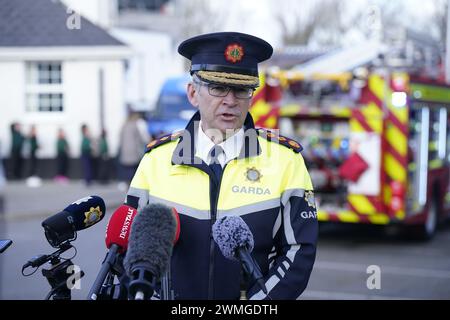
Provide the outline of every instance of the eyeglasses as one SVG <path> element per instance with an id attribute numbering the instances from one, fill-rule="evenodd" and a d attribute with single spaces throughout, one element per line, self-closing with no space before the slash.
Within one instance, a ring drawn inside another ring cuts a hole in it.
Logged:
<path id="1" fill-rule="evenodd" d="M 234 87 L 217 84 L 212 84 L 206 83 L 202 81 L 194 80 L 194 82 L 200 85 L 203 85 L 208 87 L 208 91 L 211 96 L 220 97 L 226 97 L 230 91 L 231 89 L 233 92 L 235 97 L 239 99 L 249 99 L 253 96 L 254 90 L 253 88 L 246 88 Z"/>

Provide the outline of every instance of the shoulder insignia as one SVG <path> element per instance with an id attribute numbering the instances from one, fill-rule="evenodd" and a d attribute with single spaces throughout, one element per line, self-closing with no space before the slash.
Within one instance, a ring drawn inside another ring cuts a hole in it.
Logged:
<path id="1" fill-rule="evenodd" d="M 286 137 L 282 136 L 275 132 L 272 132 L 266 129 L 260 128 L 258 128 L 257 131 L 259 136 L 260 136 L 272 142 L 278 143 L 293 150 L 294 152 L 299 153 L 303 150 L 303 147 L 297 142 L 296 141 Z"/>
<path id="2" fill-rule="evenodd" d="M 160 138 L 154 140 L 148 144 L 147 144 L 146 148 L 145 153 L 147 153 L 156 148 L 166 143 L 174 140 L 178 138 L 182 135 L 182 131 L 181 131 L 166 135 L 159 137 Z"/>

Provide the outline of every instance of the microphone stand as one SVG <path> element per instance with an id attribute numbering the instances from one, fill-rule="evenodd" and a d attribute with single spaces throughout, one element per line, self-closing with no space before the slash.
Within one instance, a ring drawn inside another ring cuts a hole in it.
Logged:
<path id="1" fill-rule="evenodd" d="M 165 273 L 161 278 L 161 300 L 174 300 L 174 293 L 172 288 L 171 287 L 171 278 L 170 274 L 171 274 L 170 268 L 170 264 L 169 262 L 168 269 Z"/>
<path id="2" fill-rule="evenodd" d="M 115 263 L 119 246 L 113 244 L 110 249 L 106 256 L 99 273 L 88 295 L 87 300 L 97 300 L 100 290 L 103 284 L 106 277 L 111 274 L 111 270 Z"/>
<path id="3" fill-rule="evenodd" d="M 171 288 L 170 272 L 166 272 L 161 278 L 161 300 L 174 300 L 174 296 L 173 291 Z"/>
<path id="4" fill-rule="evenodd" d="M 46 277 L 52 288 L 50 292 L 46 296 L 45 300 L 49 300 L 53 295 L 53 300 L 71 300 L 71 289 L 68 288 L 67 282 L 69 275 L 67 271 L 70 266 L 74 266 L 71 260 L 66 260 L 62 262 L 59 257 L 55 257 L 50 261 L 51 269 L 43 269 L 42 274 Z M 80 278 L 84 276 L 84 272 L 80 270 L 79 276 Z"/>
<path id="5" fill-rule="evenodd" d="M 51 290 L 44 299 L 48 300 L 53 297 L 53 300 L 71 300 L 71 291 L 68 287 L 68 283 L 67 282 L 70 276 L 68 272 L 69 268 L 74 265 L 70 259 L 64 259 L 60 258 L 61 254 L 74 247 L 68 241 L 60 244 L 58 250 L 48 255 L 39 255 L 31 259 L 22 266 L 22 274 L 25 275 L 23 271 L 30 267 L 37 268 L 50 261 L 50 269 L 42 269 L 42 274 L 47 280 L 51 286 Z M 84 277 L 84 273 L 82 270 L 76 275 L 80 278 Z"/>

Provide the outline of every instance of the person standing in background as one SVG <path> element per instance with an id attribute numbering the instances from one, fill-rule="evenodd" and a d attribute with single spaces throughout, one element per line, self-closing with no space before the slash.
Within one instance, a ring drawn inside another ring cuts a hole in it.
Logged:
<path id="1" fill-rule="evenodd" d="M 103 129 L 101 135 L 99 142 L 98 149 L 98 178 L 100 182 L 100 183 L 105 184 L 109 182 L 110 175 L 109 154 L 109 148 L 107 138 L 107 133 L 105 129 Z"/>
<path id="2" fill-rule="evenodd" d="M 136 113 L 130 113 L 130 114 L 125 123 L 123 124 L 120 135 L 120 141 L 119 158 L 118 156 L 120 170 L 121 174 L 119 188 L 126 190 L 137 168 L 145 150 L 144 146 L 148 143 L 148 136 L 143 136 L 141 126 L 139 123 L 140 116 Z"/>
<path id="3" fill-rule="evenodd" d="M 92 182 L 93 176 L 93 160 L 92 145 L 92 141 L 89 129 L 87 125 L 83 124 L 81 127 L 82 136 L 81 149 L 81 159 L 83 174 L 86 186 L 90 186 Z"/>
<path id="4" fill-rule="evenodd" d="M 26 145 L 27 154 L 28 162 L 28 177 L 26 182 L 29 187 L 38 187 L 42 185 L 41 179 L 37 175 L 37 170 L 38 160 L 36 155 L 38 148 L 39 150 L 39 145 L 37 139 L 37 131 L 35 125 L 31 125 L 29 134 L 27 138 Z"/>
<path id="5" fill-rule="evenodd" d="M 27 143 L 29 144 L 29 177 L 35 177 L 37 174 L 37 160 L 36 153 L 39 148 L 39 145 L 37 139 L 37 133 L 36 126 L 32 125 L 30 129 L 30 133 L 29 134 Z"/>
<path id="6" fill-rule="evenodd" d="M 153 139 L 149 132 L 147 123 L 142 114 L 137 114 L 136 118 L 136 124 L 138 128 L 140 135 L 141 139 L 146 143 L 150 143 Z"/>
<path id="7" fill-rule="evenodd" d="M 10 125 L 11 133 L 11 140 L 12 138 L 11 147 L 11 161 L 12 175 L 13 179 L 22 179 L 23 161 L 23 157 L 22 152 L 25 139 L 21 132 L 21 126 L 19 122 L 15 122 Z"/>
<path id="8" fill-rule="evenodd" d="M 67 172 L 68 172 L 69 150 L 69 146 L 64 131 L 61 127 L 59 130 L 58 128 L 58 133 L 56 145 L 57 153 L 57 174 L 54 181 L 64 183 L 68 181 Z"/>

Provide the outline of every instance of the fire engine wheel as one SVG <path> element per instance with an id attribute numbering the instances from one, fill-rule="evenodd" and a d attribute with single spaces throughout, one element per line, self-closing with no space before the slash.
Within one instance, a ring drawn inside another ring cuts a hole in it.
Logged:
<path id="1" fill-rule="evenodd" d="M 437 229 L 438 219 L 438 208 L 437 201 L 435 200 L 431 202 L 430 207 L 428 211 L 426 219 L 424 224 L 421 225 L 417 228 L 415 233 L 416 237 L 422 240 L 430 240 L 435 234 Z"/>
<path id="2" fill-rule="evenodd" d="M 437 205 L 436 201 L 432 201 L 430 209 L 428 213 L 427 218 L 425 224 L 425 229 L 427 237 L 430 238 L 435 234 L 437 227 L 437 219 L 438 221 L 437 212 Z"/>

